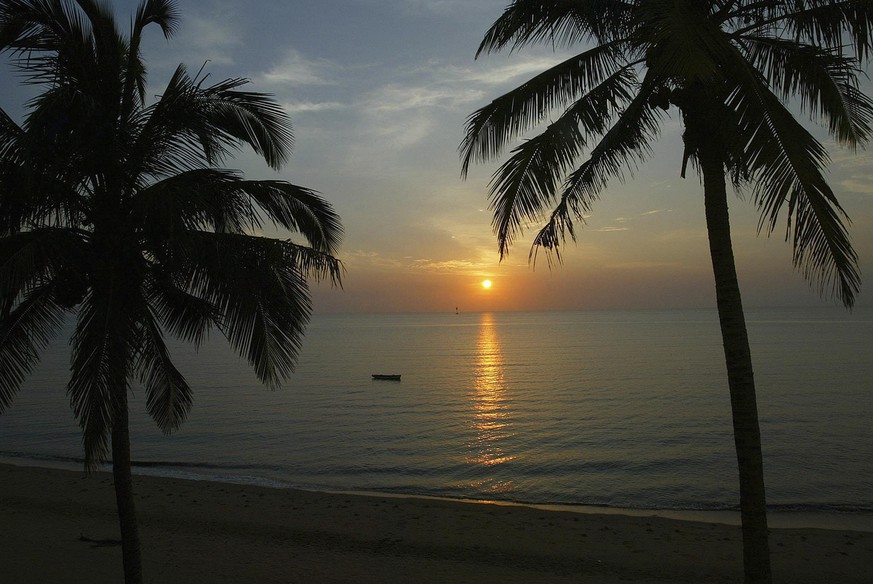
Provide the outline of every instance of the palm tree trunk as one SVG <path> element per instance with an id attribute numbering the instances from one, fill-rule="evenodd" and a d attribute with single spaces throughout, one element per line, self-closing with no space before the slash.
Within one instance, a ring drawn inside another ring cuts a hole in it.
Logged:
<path id="1" fill-rule="evenodd" d="M 717 303 L 730 390 L 735 446 L 738 464 L 743 542 L 745 584 L 771 584 L 771 576 L 763 462 L 751 355 L 732 247 L 724 168 L 720 158 L 702 147 L 699 151 L 699 161 L 704 180 L 705 209 L 711 257 L 715 279 Z"/>
<path id="2" fill-rule="evenodd" d="M 113 474 L 122 545 L 123 566 L 126 584 L 143 584 L 140 542 L 135 507 L 131 468 L 129 425 L 129 420 L 126 387 L 122 384 L 119 392 L 117 408 L 111 434 L 113 462 Z"/>

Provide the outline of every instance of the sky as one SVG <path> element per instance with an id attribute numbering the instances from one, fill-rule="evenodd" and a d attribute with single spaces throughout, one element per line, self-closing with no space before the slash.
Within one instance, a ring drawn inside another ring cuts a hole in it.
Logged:
<path id="1" fill-rule="evenodd" d="M 475 110 L 570 54 L 543 47 L 474 58 L 480 40 L 508 0 L 247 0 L 180 0 L 181 27 L 168 42 L 154 26 L 147 29 L 142 52 L 149 69 L 149 92 L 157 96 L 179 62 L 194 73 L 202 66 L 215 82 L 230 77 L 248 77 L 250 90 L 271 93 L 291 117 L 296 142 L 292 158 L 278 173 L 266 167 L 253 153 L 244 151 L 224 165 L 244 171 L 248 178 L 278 178 L 315 189 L 332 203 L 344 222 L 345 235 L 339 256 L 346 269 L 341 290 L 322 283 L 313 286 L 315 312 L 378 312 L 704 308 L 716 304 L 703 215 L 702 187 L 695 173 L 681 179 L 681 124 L 673 109 L 651 159 L 623 182 L 613 181 L 595 205 L 577 239 L 563 250 L 563 264 L 549 267 L 542 252 L 534 267 L 527 261 L 535 225 L 517 239 L 508 257 L 500 262 L 487 199 L 489 177 L 505 158 L 476 166 L 462 181 L 458 151 L 466 118 Z M 745 306 L 828 306 L 834 301 L 821 298 L 791 266 L 791 248 L 781 227 L 770 237 L 757 233 L 758 216 L 750 200 L 730 200 L 735 252 Z M 816 131 L 831 147 L 829 179 L 852 222 L 850 232 L 864 280 L 857 307 L 873 305 L 873 152 L 841 150 Z M 19 120 L 27 93 L 5 65 L 0 71 L 0 106 Z M 118 0 L 111 2 L 126 23 L 137 2 Z M 485 278 L 494 284 L 487 290 L 481 284 Z"/>

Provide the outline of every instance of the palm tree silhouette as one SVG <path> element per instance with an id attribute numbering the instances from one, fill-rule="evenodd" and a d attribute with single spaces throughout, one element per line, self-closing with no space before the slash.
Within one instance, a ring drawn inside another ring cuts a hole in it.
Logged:
<path id="1" fill-rule="evenodd" d="M 292 372 L 311 309 L 307 278 L 326 279 L 338 286 L 342 267 L 335 255 L 342 232 L 339 217 L 315 191 L 280 180 L 245 180 L 239 172 L 215 167 L 234 149 L 247 144 L 275 170 L 288 158 L 293 141 L 289 121 L 271 96 L 239 90 L 248 80 L 230 79 L 211 84 L 200 74 L 193 77 L 179 65 L 159 99 L 149 104 L 145 100 L 146 69 L 139 50 L 144 28 L 154 23 L 170 38 L 179 20 L 172 0 L 143 0 L 133 18 L 129 37 L 120 33 L 109 5 L 95 0 L 1 0 L 0 5 L 0 50 L 9 52 L 26 81 L 44 88 L 28 105 L 25 123 L 20 126 L 0 110 L 0 412 L 8 408 L 17 390 L 70 313 L 76 315 L 68 396 L 82 429 L 86 468 L 90 469 L 111 454 L 123 546 L 125 582 L 143 581 L 131 476 L 127 394 L 134 380 L 143 384 L 149 414 L 165 433 L 182 424 L 192 404 L 192 391 L 172 361 L 165 334 L 198 345 L 210 329 L 217 329 L 251 365 L 261 381 L 275 387 Z M 269 224 L 298 233 L 306 244 L 254 235 Z"/>
<path id="2" fill-rule="evenodd" d="M 739 475 L 746 582 L 771 582 L 763 466 L 752 363 L 732 248 L 727 199 L 728 178 L 735 188 L 749 188 L 760 213 L 759 229 L 771 234 L 783 215 L 787 217 L 786 238 L 792 240 L 794 265 L 820 289 L 851 308 L 860 284 L 855 255 L 842 221 L 848 220 L 821 171 L 828 161 L 826 149 L 794 118 L 787 104 L 796 99 L 813 120 L 824 122 L 833 139 L 854 149 L 870 139 L 873 104 L 859 89 L 857 78 L 873 47 L 873 3 L 868 1 L 670 0 L 620 1 L 514 0 L 487 32 L 476 55 L 542 42 L 569 48 L 583 43 L 590 47 L 529 80 L 470 115 L 460 148 L 463 177 L 471 164 L 500 156 L 505 147 L 527 131 L 544 124 L 541 133 L 517 145 L 491 179 L 490 200 L 501 259 L 526 225 L 545 220 L 534 240 L 530 260 L 541 247 L 557 260 L 567 235 L 576 240 L 574 221 L 582 221 L 607 184 L 648 159 L 666 112 L 677 107 L 684 125 L 683 178 L 690 161 L 702 176 L 705 213 L 729 383 Z M 548 114 L 563 109 L 559 117 L 547 125 Z"/>

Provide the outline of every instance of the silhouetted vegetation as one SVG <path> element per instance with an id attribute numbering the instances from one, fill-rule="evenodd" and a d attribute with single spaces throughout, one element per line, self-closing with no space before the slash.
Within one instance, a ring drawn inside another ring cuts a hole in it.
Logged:
<path id="1" fill-rule="evenodd" d="M 759 229 L 770 233 L 786 220 L 786 238 L 792 240 L 794 265 L 823 292 L 851 307 L 860 284 L 855 255 L 844 227 L 846 217 L 822 171 L 828 160 L 826 149 L 794 118 L 789 104 L 799 104 L 812 120 L 822 122 L 836 142 L 854 149 L 870 140 L 873 102 L 859 90 L 858 77 L 873 48 L 873 4 L 868 0 L 729 1 L 661 0 L 616 1 L 514 0 L 487 32 L 476 55 L 540 43 L 561 47 L 585 46 L 583 51 L 536 76 L 470 115 L 461 149 L 464 175 L 471 164 L 496 158 L 524 132 L 540 127 L 541 133 L 517 145 L 492 179 L 490 197 L 501 258 L 527 224 L 545 221 L 535 238 L 531 258 L 540 246 L 560 261 L 559 246 L 570 236 L 609 183 L 648 159 L 667 111 L 678 111 L 684 124 L 684 153 L 677 160 L 684 177 L 689 163 L 701 174 L 705 213 L 730 390 L 739 473 L 746 582 L 771 582 L 763 468 L 752 363 L 732 249 L 726 185 L 748 190 L 761 215 Z"/>
<path id="2" fill-rule="evenodd" d="M 27 105 L 26 120 L 20 125 L 0 110 L 0 413 L 6 409 L 51 339 L 59 333 L 68 315 L 76 315 L 68 396 L 82 429 L 86 466 L 91 469 L 111 454 L 123 545 L 125 582 L 143 581 L 130 468 L 127 396 L 133 381 L 142 383 L 149 413 L 162 430 L 169 433 L 183 422 L 192 404 L 192 391 L 174 364 L 164 335 L 199 345 L 209 330 L 216 328 L 251 365 L 261 381 L 274 387 L 291 373 L 311 310 L 307 279 L 325 279 L 339 285 L 341 266 L 335 255 L 342 232 L 339 218 L 326 201 L 310 189 L 279 180 L 247 180 L 238 172 L 214 167 L 236 148 L 247 145 L 277 170 L 290 154 L 292 136 L 288 119 L 271 96 L 242 90 L 245 79 L 229 79 L 210 84 L 204 75 L 191 76 L 180 64 L 156 101 L 146 102 L 146 67 L 139 51 L 143 30 L 154 23 L 169 38 L 179 23 L 174 1 L 144 0 L 138 7 L 127 36 L 120 32 L 109 3 L 89 0 L 1 0 L 0 5 L 0 49 L 9 54 L 25 81 L 42 89 Z M 299 234 L 306 244 L 254 235 L 267 223 Z"/>

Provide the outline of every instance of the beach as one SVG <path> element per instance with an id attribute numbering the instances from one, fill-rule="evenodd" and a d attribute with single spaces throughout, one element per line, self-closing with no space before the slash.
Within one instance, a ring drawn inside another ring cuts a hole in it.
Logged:
<path id="1" fill-rule="evenodd" d="M 326 493 L 214 482 L 134 476 L 146 582 L 178 583 L 247 582 L 269 583 L 426 582 L 568 582 L 602 584 L 625 582 L 741 582 L 741 532 L 737 526 L 650 516 L 557 511 L 531 507 L 409 497 Z M 122 567 L 111 475 L 0 464 L 0 547 L 3 551 L 2 580 L 8 583 L 115 583 L 121 581 Z M 772 529 L 771 544 L 775 581 L 787 583 L 868 582 L 873 559 L 873 533 L 846 529 Z"/>

